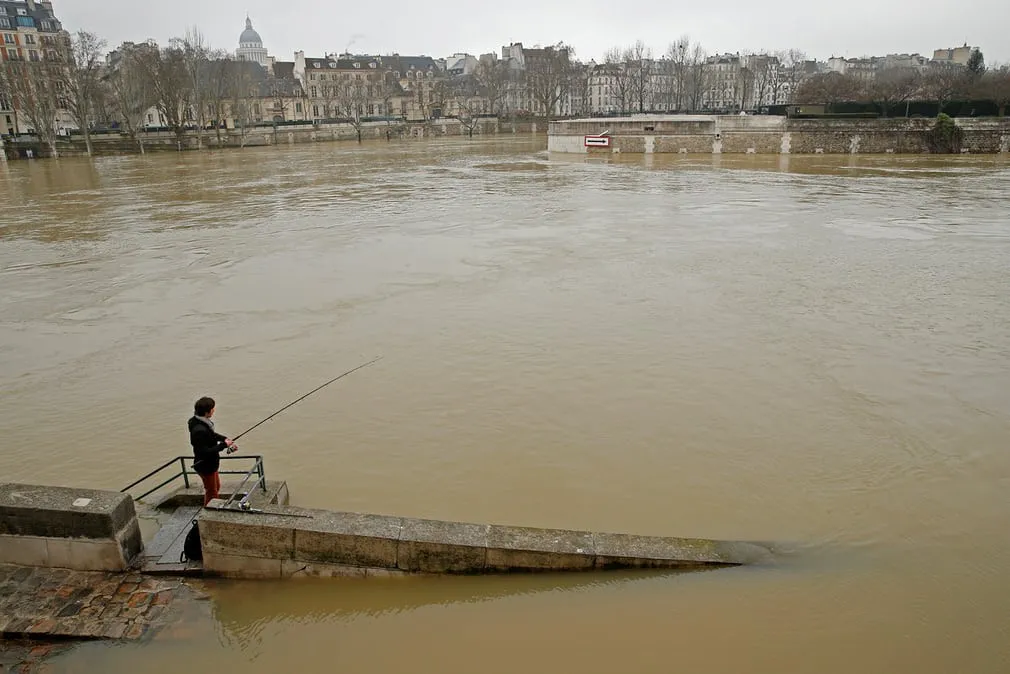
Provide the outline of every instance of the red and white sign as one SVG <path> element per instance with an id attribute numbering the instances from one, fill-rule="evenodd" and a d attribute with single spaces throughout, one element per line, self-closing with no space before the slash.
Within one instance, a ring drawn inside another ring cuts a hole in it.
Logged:
<path id="1" fill-rule="evenodd" d="M 584 147 L 610 147 L 610 136 L 584 136 Z"/>

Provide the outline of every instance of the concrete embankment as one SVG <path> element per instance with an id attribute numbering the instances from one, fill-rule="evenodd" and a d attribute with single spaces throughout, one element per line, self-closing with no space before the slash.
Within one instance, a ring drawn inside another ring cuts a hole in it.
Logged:
<path id="1" fill-rule="evenodd" d="M 7 483 L 0 485 L 0 564 L 63 568 L 86 571 L 124 571 L 137 558 L 143 546 L 142 537 L 133 501 L 128 495 L 116 492 Z"/>
<path id="2" fill-rule="evenodd" d="M 675 153 L 684 154 L 881 154 L 926 153 L 930 151 L 929 135 L 935 124 L 933 119 L 794 119 L 776 116 L 635 115 L 621 118 L 594 118 L 551 122 L 548 133 L 548 148 L 550 152 L 603 154 L 620 153 L 643 154 Z M 1010 152 L 1010 118 L 959 118 L 954 121 L 962 132 L 961 153 L 996 154 Z"/>
<path id="3" fill-rule="evenodd" d="M 244 130 L 208 130 L 201 135 L 193 131 L 186 131 L 180 139 L 174 133 L 165 131 L 140 133 L 145 152 L 254 147 L 284 147 L 313 143 L 358 140 L 358 130 L 349 123 L 312 125 L 294 125 L 271 127 L 255 127 Z M 361 138 L 366 141 L 458 137 L 472 135 L 477 137 L 536 133 L 544 131 L 544 124 L 533 121 L 512 121 L 489 118 L 477 121 L 471 129 L 454 119 L 442 119 L 424 123 L 419 122 L 403 123 L 369 122 L 361 124 Z M 92 137 L 93 152 L 95 156 L 139 154 L 141 144 L 125 135 L 100 134 Z M 50 150 L 36 141 L 0 141 L 0 153 L 10 159 L 27 158 L 29 149 L 34 157 L 48 157 Z M 57 151 L 61 157 L 86 156 L 87 150 L 82 137 L 76 135 L 69 139 L 62 137 L 57 142 Z"/>
<path id="4" fill-rule="evenodd" d="M 239 578 L 278 578 L 308 576 L 383 576 L 418 573 L 441 574 L 470 574 L 547 571 L 581 571 L 636 568 L 692 569 L 756 563 L 770 559 L 770 551 L 758 545 L 741 542 L 656 537 L 452 522 L 274 506 L 266 513 L 214 510 L 214 503 L 200 515 L 204 573 Z"/>

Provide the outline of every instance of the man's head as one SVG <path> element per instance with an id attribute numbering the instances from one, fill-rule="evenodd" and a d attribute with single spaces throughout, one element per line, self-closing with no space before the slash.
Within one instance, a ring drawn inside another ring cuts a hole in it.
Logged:
<path id="1" fill-rule="evenodd" d="M 213 398 L 207 397 L 203 397 L 196 401 L 194 408 L 195 416 L 207 418 L 211 417 L 215 408 L 215 402 Z"/>

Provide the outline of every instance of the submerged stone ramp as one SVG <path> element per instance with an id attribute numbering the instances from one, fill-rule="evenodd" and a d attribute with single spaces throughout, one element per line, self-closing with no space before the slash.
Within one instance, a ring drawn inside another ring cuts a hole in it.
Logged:
<path id="1" fill-rule="evenodd" d="M 129 574 L 72 571 L 67 569 L 37 568 L 0 564 L 0 639 L 32 639 L 41 640 L 64 639 L 84 640 L 93 639 L 137 639 L 168 622 L 173 601 L 184 588 L 178 583 L 151 579 Z"/>
<path id="2" fill-rule="evenodd" d="M 754 543 L 683 538 L 671 538 L 441 521 L 275 506 L 258 513 L 215 509 L 224 502 L 215 500 L 199 517 L 205 574 L 237 578 L 279 578 L 309 576 L 387 576 L 397 574 L 471 574 L 548 571 L 582 571 L 637 568 L 688 569 L 735 566 L 770 561 L 770 550 Z"/>

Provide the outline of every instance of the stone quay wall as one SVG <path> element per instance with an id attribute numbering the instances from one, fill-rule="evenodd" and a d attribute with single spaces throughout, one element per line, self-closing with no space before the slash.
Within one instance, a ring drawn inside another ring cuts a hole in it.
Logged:
<path id="1" fill-rule="evenodd" d="M 128 495 L 117 492 L 5 483 L 0 485 L 0 563 L 39 567 L 53 567 L 85 571 L 125 571 L 141 552 L 143 545 L 142 536 L 133 501 Z"/>
<path id="2" fill-rule="evenodd" d="M 687 568 L 733 566 L 766 560 L 771 552 L 759 545 L 741 542 L 655 537 L 452 522 L 274 506 L 266 514 L 213 509 L 222 502 L 213 502 L 198 518 L 205 574 L 236 578 L 267 578 L 353 576 L 361 577 L 412 574 L 472 574 L 513 572 L 601 570 L 619 568 Z"/>
<path id="3" fill-rule="evenodd" d="M 624 153 L 641 154 L 664 153 L 699 154 L 739 153 L 746 154 L 920 154 L 929 152 L 928 134 L 936 122 L 931 119 L 795 119 L 766 116 L 642 116 L 558 121 L 550 124 L 548 134 L 548 148 L 550 152 L 599 154 Z M 954 120 L 963 132 L 962 153 L 981 154 L 997 154 L 1010 152 L 1010 118 L 959 118 Z M 585 136 L 609 136 L 609 146 L 585 146 Z"/>
<path id="4" fill-rule="evenodd" d="M 254 147 L 279 147 L 310 143 L 357 140 L 357 130 L 350 124 L 339 124 L 308 125 L 250 128 L 243 133 L 235 130 L 221 130 L 220 140 L 216 130 L 205 130 L 202 140 L 196 132 L 186 132 L 181 140 L 172 132 L 141 133 L 145 152 Z M 452 137 L 466 137 L 470 131 L 456 119 L 445 119 L 426 123 L 400 123 L 370 122 L 362 124 L 362 141 L 393 140 Z M 473 130 L 473 137 L 538 133 L 544 130 L 544 123 L 501 120 L 489 118 L 477 123 Z M 93 156 L 140 154 L 138 142 L 124 135 L 101 135 L 92 136 Z M 75 136 L 70 140 L 62 139 L 57 142 L 57 153 L 63 157 L 87 156 L 86 145 L 81 137 Z M 23 158 L 29 146 L 23 143 L 14 145 L 9 140 L 0 153 L 10 159 Z M 48 156 L 49 148 L 36 143 L 31 145 L 34 157 Z"/>

